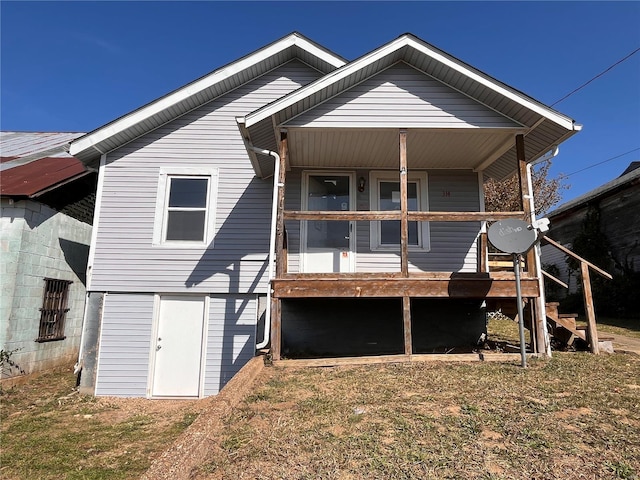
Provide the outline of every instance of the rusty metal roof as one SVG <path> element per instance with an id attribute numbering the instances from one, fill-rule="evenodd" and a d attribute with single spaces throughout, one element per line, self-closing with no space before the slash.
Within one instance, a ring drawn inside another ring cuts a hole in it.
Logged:
<path id="1" fill-rule="evenodd" d="M 0 194 L 8 196 L 19 196 L 32 197 L 88 173 L 80 161 L 69 155 L 66 149 L 69 143 L 84 133 L 54 132 L 0 132 Z"/>
<path id="2" fill-rule="evenodd" d="M 0 194 L 8 196 L 21 196 L 32 197 L 44 191 L 89 173 L 81 162 L 73 157 L 46 157 L 3 171 L 0 176 Z"/>

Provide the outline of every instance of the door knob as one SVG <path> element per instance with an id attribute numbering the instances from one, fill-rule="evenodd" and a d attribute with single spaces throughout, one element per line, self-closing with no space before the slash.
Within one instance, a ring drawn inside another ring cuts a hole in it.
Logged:
<path id="1" fill-rule="evenodd" d="M 157 351 L 158 351 L 162 348 L 161 345 L 157 345 L 156 350 Z"/>

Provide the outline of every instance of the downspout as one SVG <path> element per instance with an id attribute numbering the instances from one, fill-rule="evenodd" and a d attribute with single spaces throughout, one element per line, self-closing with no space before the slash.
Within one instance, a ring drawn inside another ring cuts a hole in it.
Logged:
<path id="1" fill-rule="evenodd" d="M 274 270 L 276 239 L 276 222 L 278 202 L 278 189 L 285 186 L 278 183 L 280 171 L 280 158 L 279 154 L 273 151 L 258 148 L 249 143 L 247 139 L 243 137 L 246 148 L 256 153 L 274 157 L 275 160 L 272 203 L 270 239 L 268 262 L 268 276 L 267 305 L 265 313 L 265 322 L 263 339 L 260 343 L 256 343 L 256 350 L 264 349 L 268 344 L 270 340 L 271 308 L 271 299 L 272 289 L 271 282 L 274 277 Z"/>
<path id="2" fill-rule="evenodd" d="M 542 334 L 544 341 L 544 352 L 546 356 L 551 357 L 551 348 L 549 335 L 547 327 L 546 312 L 546 301 L 544 289 L 544 284 L 541 261 L 541 250 L 540 241 L 535 244 L 535 256 L 536 270 L 538 273 L 538 283 L 540 294 L 537 300 L 539 312 L 542 312 Z M 533 166 L 543 161 L 549 160 L 555 157 L 559 151 L 558 147 L 554 145 L 553 149 L 542 157 L 526 165 L 526 170 L 528 189 L 528 196 L 531 214 L 530 224 L 536 221 L 532 178 L 532 170 Z"/>

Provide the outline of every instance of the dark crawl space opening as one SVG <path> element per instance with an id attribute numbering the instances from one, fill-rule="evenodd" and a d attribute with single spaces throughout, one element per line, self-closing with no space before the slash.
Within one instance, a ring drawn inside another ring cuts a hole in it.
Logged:
<path id="1" fill-rule="evenodd" d="M 292 359 L 404 354 L 404 339 L 402 309 L 402 298 L 320 298 L 308 299 L 282 299 L 281 317 L 283 358 Z M 439 353 L 472 351 L 486 332 L 486 320 L 482 300 L 436 299 L 411 299 L 413 353 Z"/>

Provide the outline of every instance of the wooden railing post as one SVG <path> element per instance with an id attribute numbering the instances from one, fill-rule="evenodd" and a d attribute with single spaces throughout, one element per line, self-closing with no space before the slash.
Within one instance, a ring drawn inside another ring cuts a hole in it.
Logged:
<path id="1" fill-rule="evenodd" d="M 590 351 L 594 354 L 599 354 L 599 345 L 593 301 L 589 271 L 589 267 L 585 262 L 581 262 L 581 271 L 583 292 L 585 307 L 585 311 L 587 318 L 587 336 L 590 346 Z"/>

